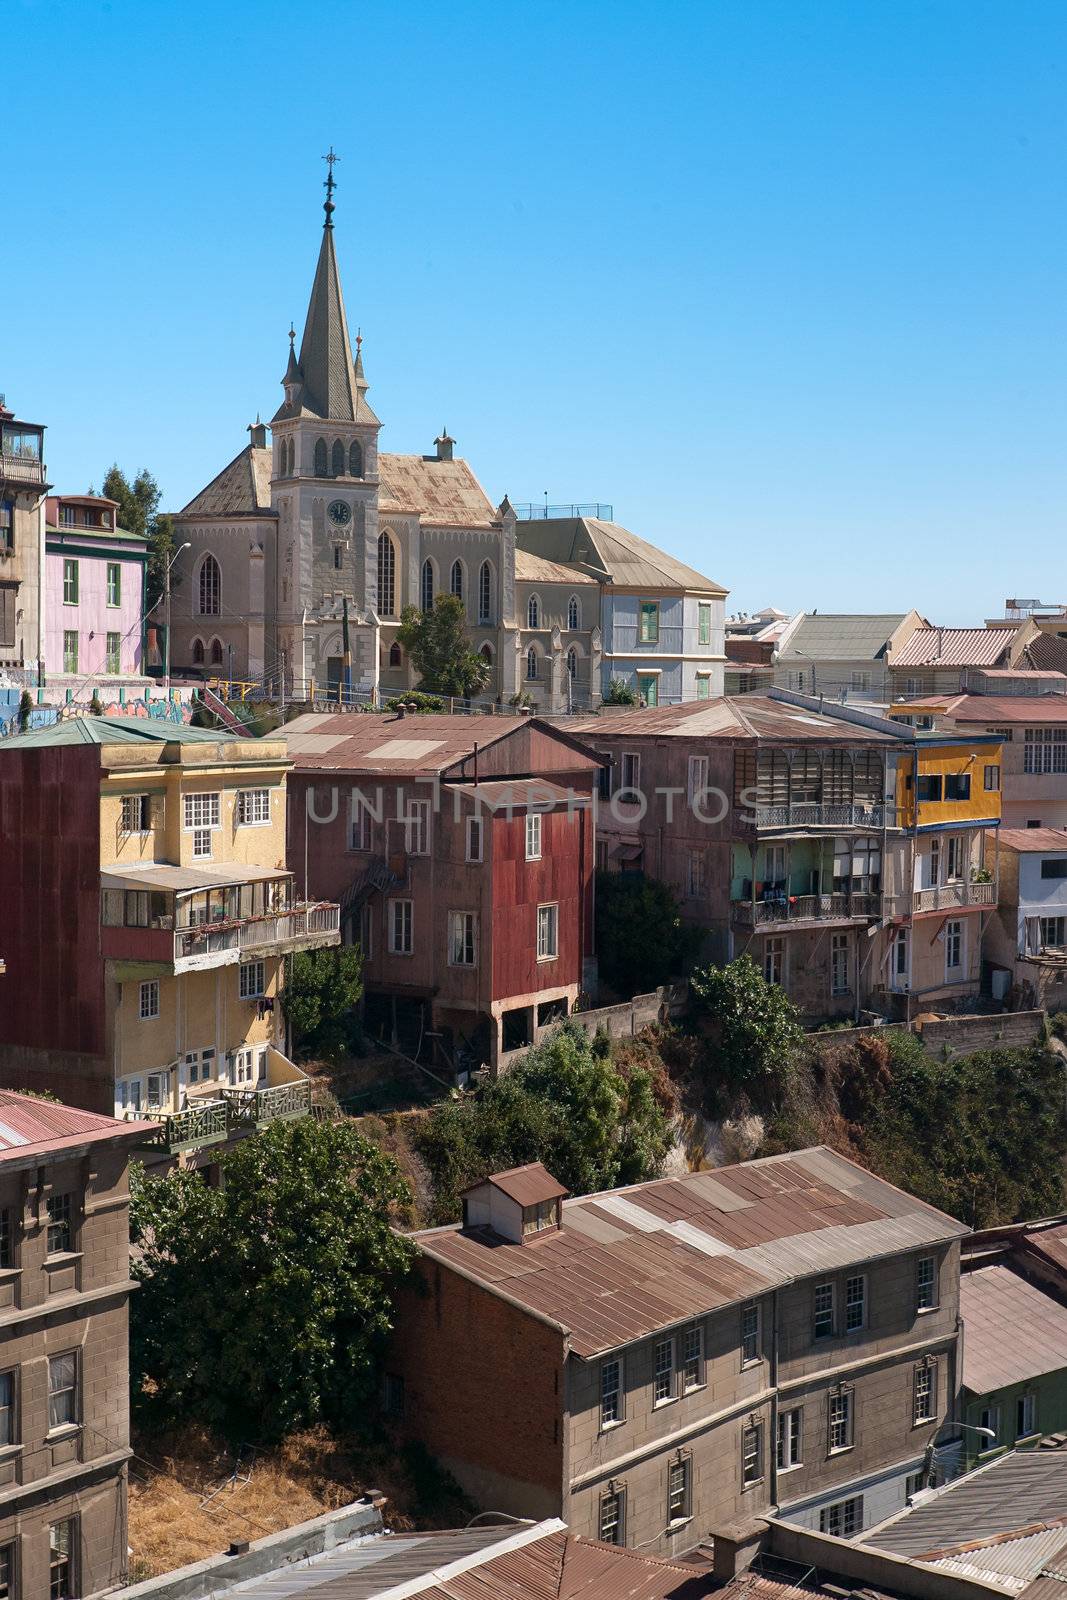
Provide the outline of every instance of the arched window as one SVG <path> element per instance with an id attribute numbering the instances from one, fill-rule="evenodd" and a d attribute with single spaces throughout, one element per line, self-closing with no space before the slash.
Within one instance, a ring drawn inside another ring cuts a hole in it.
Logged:
<path id="1" fill-rule="evenodd" d="M 487 641 L 481 646 L 480 653 L 481 657 L 487 664 L 492 665 L 494 658 L 492 645 Z"/>
<path id="2" fill-rule="evenodd" d="M 211 665 L 216 666 L 221 665 L 223 661 L 223 646 L 222 641 L 216 637 L 212 639 L 210 653 Z"/>
<path id="3" fill-rule="evenodd" d="M 320 437 L 316 442 L 314 453 L 314 473 L 316 477 L 322 478 L 327 476 L 328 455 L 326 441 Z"/>
<path id="4" fill-rule="evenodd" d="M 479 593 L 478 616 L 480 623 L 489 623 L 491 619 L 492 607 L 492 567 L 487 559 L 481 565 L 479 573 Z"/>
<path id="5" fill-rule="evenodd" d="M 386 531 L 379 536 L 378 545 L 378 615 L 387 616 L 395 616 L 395 552 L 391 537 Z"/>
<path id="6" fill-rule="evenodd" d="M 581 615 L 579 602 L 577 596 L 571 596 L 568 603 L 568 629 L 575 632 L 581 628 Z"/>
<path id="7" fill-rule="evenodd" d="M 451 593 L 462 601 L 464 597 L 464 572 L 462 562 L 457 559 L 452 565 L 450 579 Z"/>
<path id="8" fill-rule="evenodd" d="M 402 664 L 402 653 L 400 645 L 394 641 L 389 648 L 389 664 L 390 668 L 399 668 Z"/>
<path id="9" fill-rule="evenodd" d="M 292 476 L 295 470 L 295 441 L 291 436 L 288 442 L 288 460 L 287 475 Z"/>
<path id="10" fill-rule="evenodd" d="M 361 444 L 356 440 L 352 440 L 349 449 L 349 475 L 361 479 L 363 475 L 363 454 Z"/>
<path id="11" fill-rule="evenodd" d="M 421 606 L 424 613 L 433 610 L 434 601 L 435 579 L 433 563 L 428 557 L 423 564 L 421 572 Z"/>
<path id="12" fill-rule="evenodd" d="M 335 439 L 332 449 L 331 472 L 334 477 L 343 476 L 345 471 L 345 450 L 343 442 Z"/>
<path id="13" fill-rule="evenodd" d="M 567 653 L 567 668 L 569 676 L 572 680 L 576 679 L 578 667 L 578 651 L 572 646 Z"/>
<path id="14" fill-rule="evenodd" d="M 213 555 L 208 554 L 203 557 L 199 573 L 199 586 L 198 591 L 199 615 L 219 615 L 221 608 L 221 577 L 219 565 Z"/>
<path id="15" fill-rule="evenodd" d="M 192 660 L 195 665 L 203 665 L 205 658 L 205 649 L 203 641 L 198 637 L 193 640 L 192 647 Z"/>
<path id="16" fill-rule="evenodd" d="M 528 680 L 536 680 L 538 677 L 538 652 L 534 647 L 530 647 L 527 652 L 526 676 Z"/>
<path id="17" fill-rule="evenodd" d="M 540 603 L 537 595 L 531 595 L 528 602 L 527 615 L 527 626 L 533 629 L 540 629 Z"/>

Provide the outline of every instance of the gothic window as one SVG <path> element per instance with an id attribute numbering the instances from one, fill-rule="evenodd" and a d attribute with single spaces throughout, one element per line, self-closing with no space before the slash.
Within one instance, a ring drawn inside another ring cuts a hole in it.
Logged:
<path id="1" fill-rule="evenodd" d="M 387 531 L 378 536 L 378 614 L 384 616 L 395 616 L 395 553 L 392 541 Z"/>
<path id="2" fill-rule="evenodd" d="M 577 678 L 578 660 L 578 653 L 575 647 L 571 647 L 567 653 L 567 666 L 569 677 L 573 680 Z"/>
<path id="3" fill-rule="evenodd" d="M 478 617 L 480 623 L 489 623 L 491 619 L 492 577 L 492 569 L 487 559 L 482 563 L 479 574 L 479 594 Z"/>
<path id="4" fill-rule="evenodd" d="M 315 476 L 321 478 L 327 476 L 328 455 L 326 441 L 320 438 L 316 441 L 314 455 L 314 468 Z"/>
<path id="5" fill-rule="evenodd" d="M 577 596 L 571 596 L 568 605 L 568 629 L 575 632 L 581 628 L 581 616 L 579 602 Z"/>
<path id="6" fill-rule="evenodd" d="M 211 664 L 215 666 L 221 665 L 223 661 L 223 646 L 221 640 L 216 637 L 211 641 Z"/>
<path id="7" fill-rule="evenodd" d="M 528 627 L 535 629 L 539 629 L 541 624 L 540 617 L 540 602 L 537 595 L 531 595 L 528 604 Z"/>
<path id="8" fill-rule="evenodd" d="M 361 479 L 363 475 L 363 454 L 361 444 L 354 439 L 349 446 L 349 475 Z"/>
<path id="9" fill-rule="evenodd" d="M 203 641 L 199 638 L 194 638 L 192 645 L 192 660 L 194 664 L 199 665 L 203 664 L 205 659 L 205 649 Z"/>
<path id="10" fill-rule="evenodd" d="M 464 596 L 464 573 L 462 563 L 458 559 L 452 564 L 450 584 L 451 593 L 462 601 Z"/>
<path id="11" fill-rule="evenodd" d="M 203 558 L 199 573 L 199 615 L 219 615 L 221 608 L 221 577 L 219 565 L 210 553 Z"/>
<path id="12" fill-rule="evenodd" d="M 487 664 L 492 665 L 494 659 L 492 645 L 487 641 L 481 646 L 480 653 L 481 657 Z"/>
<path id="13" fill-rule="evenodd" d="M 399 668 L 402 664 L 402 653 L 400 645 L 395 642 L 390 646 L 389 653 L 389 664 L 390 668 Z"/>
<path id="14" fill-rule="evenodd" d="M 528 680 L 536 680 L 538 677 L 538 652 L 534 647 L 530 647 L 527 654 L 526 676 Z"/>
<path id="15" fill-rule="evenodd" d="M 434 569 L 432 561 L 428 558 L 423 563 L 421 574 L 421 604 L 423 612 L 428 612 L 433 609 L 434 601 Z"/>
<path id="16" fill-rule="evenodd" d="M 295 441 L 291 436 L 288 442 L 288 464 L 287 475 L 293 476 L 295 468 Z"/>
<path id="17" fill-rule="evenodd" d="M 331 472 L 334 477 L 343 476 L 345 471 L 345 451 L 343 441 L 335 440 L 332 449 Z"/>

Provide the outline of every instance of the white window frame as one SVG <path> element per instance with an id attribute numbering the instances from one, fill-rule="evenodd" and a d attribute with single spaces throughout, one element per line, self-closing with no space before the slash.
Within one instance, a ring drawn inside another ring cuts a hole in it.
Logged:
<path id="1" fill-rule="evenodd" d="M 539 811 L 528 810 L 525 817 L 525 861 L 533 861 L 542 859 L 542 815 Z"/>
<path id="2" fill-rule="evenodd" d="M 373 813 L 371 808 L 361 796 L 353 796 L 350 821 L 350 850 L 365 852 L 372 850 L 372 835 Z"/>
<path id="3" fill-rule="evenodd" d="M 689 756 L 687 771 L 687 798 L 690 808 L 694 805 L 698 797 L 702 797 L 707 789 L 709 765 L 707 755 Z"/>
<path id="4" fill-rule="evenodd" d="M 918 1313 L 926 1313 L 938 1309 L 939 1304 L 937 1259 L 933 1256 L 919 1257 L 916 1264 L 916 1308 Z"/>
<path id="5" fill-rule="evenodd" d="M 813 1311 L 812 1332 L 813 1342 L 819 1342 L 836 1336 L 836 1284 L 829 1279 L 814 1285 L 813 1292 Z"/>
<path id="6" fill-rule="evenodd" d="M 864 1330 L 867 1325 L 867 1276 L 863 1273 L 850 1275 L 845 1279 L 844 1296 L 844 1331 L 846 1335 Z"/>
<path id="7" fill-rule="evenodd" d="M 683 1456 L 668 1462 L 667 1495 L 667 1529 L 675 1529 L 687 1523 L 691 1518 L 692 1461 L 690 1456 Z"/>
<path id="8" fill-rule="evenodd" d="M 160 984 L 158 979 L 152 979 L 139 983 L 139 1021 L 159 1019 L 160 1011 Z"/>
<path id="9" fill-rule="evenodd" d="M 827 1394 L 827 1456 L 835 1456 L 854 1448 L 854 1390 L 850 1387 L 843 1387 Z"/>
<path id="10" fill-rule="evenodd" d="M 484 818 L 480 815 L 466 817 L 465 836 L 465 861 L 473 864 L 482 863 L 484 846 Z"/>
<path id="11" fill-rule="evenodd" d="M 430 799 L 420 799 L 408 798 L 403 818 L 405 845 L 405 854 L 416 857 L 424 857 L 430 854 L 431 804 Z"/>
<path id="12" fill-rule="evenodd" d="M 81 1400 L 80 1365 L 80 1353 L 77 1348 L 48 1356 L 48 1435 L 80 1425 Z M 70 1415 L 57 1416 L 55 1412 L 69 1410 Z"/>
<path id="13" fill-rule="evenodd" d="M 1016 1441 L 1033 1437 L 1038 1432 L 1037 1423 L 1037 1397 L 1033 1391 L 1028 1391 L 1016 1397 Z"/>
<path id="14" fill-rule="evenodd" d="M 852 950 L 851 937 L 846 931 L 831 934 L 831 991 L 834 996 L 851 994 L 851 962 Z"/>
<path id="15" fill-rule="evenodd" d="M 758 1302 L 748 1302 L 742 1308 L 740 1318 L 740 1352 L 742 1369 L 758 1364 L 762 1361 L 762 1325 L 761 1308 Z"/>
<path id="16" fill-rule="evenodd" d="M 271 821 L 271 792 L 269 786 L 238 790 L 236 803 L 237 811 L 236 822 L 242 826 L 269 826 Z"/>
<path id="17" fill-rule="evenodd" d="M 183 794 L 183 831 L 191 832 L 220 827 L 221 810 L 220 791 L 203 792 L 198 791 Z"/>
<path id="18" fill-rule="evenodd" d="M 764 1457 L 763 1424 L 761 1419 L 756 1418 L 743 1423 L 741 1435 L 742 1476 L 742 1490 L 752 1488 L 763 1481 L 764 1473 Z"/>
<path id="19" fill-rule="evenodd" d="M 936 1419 L 937 1405 L 937 1365 L 935 1360 L 930 1359 L 917 1364 L 913 1371 L 913 1425 L 917 1427 L 927 1425 Z"/>
<path id="20" fill-rule="evenodd" d="M 848 1538 L 862 1530 L 864 1514 L 862 1495 L 856 1495 L 823 1508 L 820 1512 L 820 1524 L 819 1531 L 843 1538 Z"/>
<path id="21" fill-rule="evenodd" d="M 983 1440 L 979 1446 L 979 1454 L 985 1454 L 1000 1447 L 1000 1404 L 991 1404 L 981 1408 L 979 1415 L 979 1428 L 992 1432 L 995 1437 L 991 1440 Z"/>
<path id="22" fill-rule="evenodd" d="M 406 898 L 394 898 L 387 901 L 387 945 L 389 954 L 394 955 L 411 956 L 414 952 L 414 901 Z"/>
<path id="23" fill-rule="evenodd" d="M 777 1444 L 777 1465 L 780 1472 L 790 1471 L 803 1464 L 803 1406 L 795 1406 L 779 1410 L 777 1422 L 778 1431 Z"/>
<path id="24" fill-rule="evenodd" d="M 478 918 L 476 913 L 464 910 L 453 910 L 448 912 L 448 966 L 474 968 L 478 963 Z"/>
<path id="25" fill-rule="evenodd" d="M 786 974 L 786 958 L 785 939 L 781 936 L 765 936 L 763 955 L 764 978 L 767 983 L 783 986 Z"/>
<path id="26" fill-rule="evenodd" d="M 239 963 L 239 997 L 243 1000 L 257 1000 L 265 996 L 265 962 L 261 960 L 252 960 Z"/>
<path id="27" fill-rule="evenodd" d="M 946 980 L 951 974 L 962 973 L 966 968 L 965 924 L 963 918 L 954 918 L 945 923 L 945 964 Z M 957 959 L 953 962 L 952 957 L 955 952 Z"/>
<path id="28" fill-rule="evenodd" d="M 706 1387 L 706 1376 L 704 1346 L 704 1330 L 702 1324 L 697 1324 L 684 1331 L 682 1335 L 681 1384 L 683 1396 Z"/>
<path id="29" fill-rule="evenodd" d="M 600 1542 L 621 1546 L 625 1546 L 625 1490 L 621 1487 L 609 1487 L 601 1493 L 598 1511 L 598 1535 Z"/>
<path id="30" fill-rule="evenodd" d="M 600 1432 L 620 1426 L 625 1420 L 624 1362 L 622 1356 L 604 1359 L 600 1365 Z"/>
<path id="31" fill-rule="evenodd" d="M 558 959 L 559 951 L 559 910 L 557 902 L 537 906 L 537 962 L 548 962 Z"/>
<path id="32" fill-rule="evenodd" d="M 676 1398 L 675 1359 L 675 1342 L 673 1336 L 669 1336 L 654 1343 L 653 1354 L 653 1410 L 673 1402 Z"/>

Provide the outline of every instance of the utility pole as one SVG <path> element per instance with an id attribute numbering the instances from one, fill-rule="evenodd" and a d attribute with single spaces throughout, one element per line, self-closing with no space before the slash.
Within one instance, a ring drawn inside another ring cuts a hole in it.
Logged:
<path id="1" fill-rule="evenodd" d="M 164 686 L 168 702 L 170 697 L 171 627 L 171 570 L 180 555 L 191 547 L 190 542 L 185 542 L 176 550 L 165 568 L 164 583 L 165 636 L 164 653 Z"/>

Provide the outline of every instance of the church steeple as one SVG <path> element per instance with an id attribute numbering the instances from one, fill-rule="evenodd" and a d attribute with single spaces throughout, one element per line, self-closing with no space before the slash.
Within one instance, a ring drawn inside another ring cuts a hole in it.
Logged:
<path id="1" fill-rule="evenodd" d="M 289 366 L 284 381 L 287 399 L 275 420 L 294 415 L 316 416 L 325 420 L 365 422 L 376 426 L 378 421 L 365 398 L 367 385 L 360 360 L 354 360 L 349 335 L 334 244 L 333 163 L 338 159 L 331 150 L 326 159 L 329 164 L 322 240 L 298 360 L 294 360 L 292 345 Z M 290 400 L 293 366 L 297 366 L 296 380 L 302 387 Z"/>

